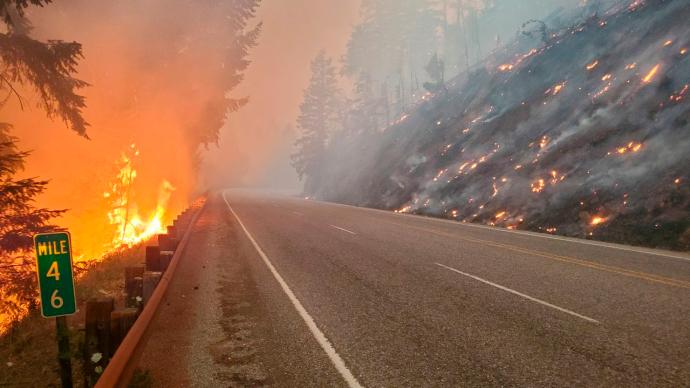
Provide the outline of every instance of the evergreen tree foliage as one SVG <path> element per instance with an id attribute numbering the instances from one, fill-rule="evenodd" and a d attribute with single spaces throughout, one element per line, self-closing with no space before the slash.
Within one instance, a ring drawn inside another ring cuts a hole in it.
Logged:
<path id="1" fill-rule="evenodd" d="M 24 161 L 28 154 L 17 149 L 17 140 L 9 134 L 10 124 L 0 122 L 0 284 L 0 313 L 15 317 L 24 309 L 35 306 L 36 288 L 36 279 L 34 271 L 33 242 L 33 234 L 55 231 L 57 227 L 51 224 L 51 220 L 62 214 L 63 210 L 51 210 L 35 207 L 34 199 L 44 191 L 48 182 L 34 178 L 19 179 L 14 176 L 23 169 Z"/>
<path id="2" fill-rule="evenodd" d="M 31 30 L 30 25 L 24 17 L 24 9 L 31 4 L 42 6 L 50 1 L 34 0 L 7 0 L 0 2 L 0 11 L 8 31 L 0 34 L 0 62 L 2 66 L 0 73 L 0 93 L 6 94 L 4 99 L 0 100 L 0 108 L 14 95 L 23 107 L 23 99 L 19 91 L 19 85 L 32 87 L 40 98 L 40 105 L 50 118 L 60 118 L 73 130 L 82 136 L 87 137 L 86 129 L 88 124 L 83 117 L 82 110 L 85 106 L 85 99 L 77 93 L 78 89 L 85 87 L 87 83 L 74 77 L 78 60 L 82 58 L 82 49 L 80 43 L 55 40 L 43 42 L 31 38 L 28 34 Z"/>
<path id="3" fill-rule="evenodd" d="M 42 6 L 50 2 L 41 0 L 5 0 L 0 2 L 0 11 L 7 30 L 0 35 L 0 91 L 3 95 L 0 105 L 0 110 L 12 98 L 16 97 L 23 109 L 24 101 L 20 91 L 24 88 L 32 88 L 40 98 L 40 105 L 50 117 L 59 117 L 74 131 L 85 138 L 88 125 L 82 115 L 82 110 L 85 106 L 84 98 L 75 92 L 87 84 L 75 78 L 77 62 L 81 57 L 81 46 L 74 42 L 51 41 L 43 42 L 33 39 L 29 35 L 31 25 L 24 17 L 24 10 L 31 5 Z M 62 214 L 64 210 L 52 210 L 36 207 L 35 200 L 46 189 L 47 181 L 34 178 L 20 178 L 16 175 L 21 172 L 29 153 L 18 150 L 17 139 L 10 135 L 11 124 L 0 123 L 0 324 L 14 320 L 28 310 L 36 306 L 36 293 L 35 260 L 33 256 L 33 235 L 58 230 L 51 221 Z"/>
<path id="4" fill-rule="evenodd" d="M 223 36 L 208 36 L 204 39 L 221 39 L 228 42 L 227 47 L 223 55 L 222 65 L 225 76 L 221 81 L 206 87 L 214 94 L 208 99 L 204 114 L 200 115 L 199 120 L 191 124 L 188 129 L 189 144 L 195 152 L 199 145 L 207 147 L 218 142 L 220 130 L 225 122 L 227 115 L 238 110 L 250 100 L 246 97 L 235 98 L 228 95 L 243 81 L 244 72 L 250 64 L 248 57 L 250 49 L 256 46 L 262 27 L 261 22 L 250 28 L 249 23 L 255 16 L 261 0 L 234 0 L 229 2 L 216 4 L 215 12 L 221 12 L 227 15 L 226 19 L 222 21 L 227 26 L 209 29 L 209 31 L 221 31 Z M 190 3 L 190 8 L 196 5 Z"/>
<path id="5" fill-rule="evenodd" d="M 300 107 L 300 115 L 297 122 L 301 134 L 295 144 L 298 150 L 292 156 L 292 161 L 300 179 L 305 181 L 305 191 L 308 192 L 318 180 L 319 167 L 325 155 L 324 155 L 329 138 L 338 128 L 341 121 L 340 109 L 341 105 L 340 93 L 337 83 L 336 70 L 331 59 L 322 50 L 311 63 L 311 78 L 308 86 L 304 93 L 303 101 Z"/>
<path id="6" fill-rule="evenodd" d="M 438 32 L 442 25 L 442 11 L 430 0 L 363 0 L 361 8 L 362 22 L 355 27 L 349 41 L 344 59 L 343 70 L 345 74 L 356 77 L 365 72 L 374 84 L 373 90 L 381 90 L 381 97 L 388 99 L 388 93 L 392 94 L 396 114 L 401 112 L 405 106 L 414 100 L 414 96 L 424 80 L 424 67 L 432 55 L 436 52 L 439 41 Z"/>

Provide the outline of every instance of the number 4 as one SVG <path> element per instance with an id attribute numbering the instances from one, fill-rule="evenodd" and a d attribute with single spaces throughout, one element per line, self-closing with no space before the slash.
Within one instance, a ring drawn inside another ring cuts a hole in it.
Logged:
<path id="1" fill-rule="evenodd" d="M 53 261 L 46 275 L 46 277 L 51 277 L 55 278 L 56 281 L 59 281 L 60 277 L 60 274 L 58 269 L 58 265 L 57 261 Z"/>

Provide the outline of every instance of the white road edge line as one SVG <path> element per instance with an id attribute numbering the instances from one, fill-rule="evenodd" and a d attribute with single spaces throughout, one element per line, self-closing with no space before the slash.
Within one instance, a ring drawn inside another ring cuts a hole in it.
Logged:
<path id="1" fill-rule="evenodd" d="M 552 304 L 511 289 L 492 282 L 445 265 L 439 263 L 435 263 L 436 265 L 457 273 L 484 283 L 529 300 L 540 304 L 557 310 L 579 318 L 595 324 L 600 324 L 600 322 L 594 319 L 577 313 L 572 311 Z"/>
<path id="2" fill-rule="evenodd" d="M 329 224 L 331 227 L 345 232 L 353 235 L 357 235 L 357 233 L 351 231 L 344 228 Z"/>
<path id="3" fill-rule="evenodd" d="M 347 367 L 343 360 L 309 314 L 281 276 L 253 237 L 228 202 L 224 191 L 222 197 L 228 208 L 236 219 L 250 241 L 285 293 L 288 297 L 318 343 L 325 352 L 337 370 L 350 388 L 360 388 L 362 386 Z"/>
<path id="4" fill-rule="evenodd" d="M 512 230 L 495 226 L 484 225 L 469 223 L 465 223 L 447 219 L 406 213 L 398 213 L 391 211 L 373 208 L 369 208 L 314 200 L 309 200 L 312 202 L 343 207 L 358 209 L 363 211 L 376 212 L 402 217 L 410 217 L 428 221 L 445 223 L 461 227 L 468 227 L 489 230 L 497 232 L 513 234 L 525 237 L 533 237 L 561 241 L 571 243 L 586 245 L 644 254 L 661 257 L 676 259 L 686 261 L 690 261 L 690 257 L 675 254 L 668 252 L 657 252 L 652 249 L 629 247 L 619 244 L 573 238 L 562 236 L 555 236 L 537 232 L 518 230 Z"/>

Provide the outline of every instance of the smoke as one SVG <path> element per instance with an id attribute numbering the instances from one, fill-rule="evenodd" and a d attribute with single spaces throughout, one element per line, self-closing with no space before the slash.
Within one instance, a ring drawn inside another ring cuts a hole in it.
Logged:
<path id="1" fill-rule="evenodd" d="M 330 176 L 317 194 L 322 198 L 501 226 L 677 248 L 690 247 L 688 160 L 688 103 L 690 27 L 685 22 L 690 13 L 687 1 L 616 1 L 613 7 L 593 12 L 580 7 L 564 9 L 546 18 L 547 40 L 523 34 L 492 54 L 468 76 L 460 76 L 450 83 L 448 93 L 440 92 L 423 102 L 382 133 L 349 139 L 330 151 L 333 155 L 324 176 Z M 346 156 L 357 153 L 357 161 L 346 161 Z"/>
<path id="2" fill-rule="evenodd" d="M 51 179 L 48 191 L 41 199 L 40 206 L 71 209 L 59 223 L 71 229 L 78 252 L 87 256 L 99 254 L 112 237 L 107 217 L 108 204 L 102 196 L 117 173 L 116 166 L 123 151 L 135 143 L 139 151 L 136 185 L 132 193 L 140 209 L 155 209 L 160 185 L 167 180 L 175 189 L 167 210 L 167 219 L 182 209 L 197 192 L 195 147 L 205 134 L 195 129 L 203 127 L 210 131 L 220 127 L 213 110 L 224 95 L 231 69 L 227 62 L 227 51 L 234 39 L 233 10 L 234 2 L 170 0 L 75 0 L 54 2 L 44 8 L 30 7 L 27 16 L 34 26 L 32 36 L 41 40 L 58 39 L 81 42 L 85 59 L 80 63 L 78 77 L 92 85 L 82 91 L 88 101 L 84 114 L 90 124 L 88 141 L 74 135 L 62 123 L 49 121 L 36 105 L 37 98 L 28 91 L 22 91 L 30 102 L 28 109 L 21 111 L 17 105 L 4 110 L 12 117 L 2 120 L 13 123 L 22 148 L 33 150 L 25 175 Z"/>
<path id="3" fill-rule="evenodd" d="M 204 156 L 201 178 L 205 187 L 251 186 L 300 191 L 296 174 L 290 165 L 290 156 L 297 133 L 294 123 L 298 115 L 303 91 L 310 77 L 309 63 L 322 48 L 332 57 L 338 58 L 343 54 L 350 32 L 358 17 L 359 0 L 337 1 L 327 2 L 316 0 L 267 1 L 263 3 L 257 16 L 264 24 L 258 47 L 253 50 L 250 57 L 252 63 L 238 92 L 251 98 L 249 104 L 230 117 L 222 132 L 222 138 L 218 148 L 211 148 Z"/>

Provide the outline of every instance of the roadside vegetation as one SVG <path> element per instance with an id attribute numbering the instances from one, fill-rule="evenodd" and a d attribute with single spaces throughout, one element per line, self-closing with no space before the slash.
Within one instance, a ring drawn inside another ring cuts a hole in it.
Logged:
<path id="1" fill-rule="evenodd" d="M 55 326 L 55 319 L 44 319 L 38 310 L 33 310 L 28 316 L 14 324 L 6 334 L 0 338 L 0 387 L 27 387 L 60 386 Z M 73 379 L 76 387 L 83 386 L 81 355 L 84 339 L 84 304 L 91 297 L 115 297 L 116 306 L 124 306 L 124 267 L 144 264 L 144 244 L 136 246 L 107 256 L 102 261 L 94 262 L 87 271 L 82 272 L 82 276 L 77 276 L 76 291 L 79 309 L 78 313 L 67 318 L 70 327 Z"/>

